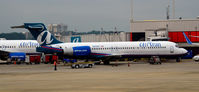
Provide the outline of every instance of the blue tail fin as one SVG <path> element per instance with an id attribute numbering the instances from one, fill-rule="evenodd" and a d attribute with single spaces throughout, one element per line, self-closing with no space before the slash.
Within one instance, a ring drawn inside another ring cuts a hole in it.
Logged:
<path id="1" fill-rule="evenodd" d="M 40 45 L 42 46 L 54 44 L 63 43 L 63 42 L 57 40 L 47 29 L 43 23 L 24 23 L 24 28 L 28 29 L 36 40 L 37 40 Z"/>
<path id="2" fill-rule="evenodd" d="M 192 44 L 192 43 L 183 31 L 183 34 L 188 44 Z"/>

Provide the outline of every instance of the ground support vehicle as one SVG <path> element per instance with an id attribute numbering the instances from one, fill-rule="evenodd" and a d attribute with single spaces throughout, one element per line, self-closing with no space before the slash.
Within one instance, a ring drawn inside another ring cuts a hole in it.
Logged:
<path id="1" fill-rule="evenodd" d="M 161 61 L 159 57 L 157 56 L 152 56 L 149 61 L 150 64 L 161 64 Z"/>
<path id="2" fill-rule="evenodd" d="M 76 68 L 74 69 L 83 68 L 92 68 L 94 66 L 94 62 L 76 62 L 72 64 L 71 67 L 72 69 Z"/>
<path id="3" fill-rule="evenodd" d="M 25 62 L 26 54 L 26 53 L 21 52 L 18 52 L 14 53 L 9 53 L 9 59 L 11 59 L 7 61 L 10 63 L 13 63 L 20 64 Z"/>
<path id="4" fill-rule="evenodd" d="M 31 55 L 30 54 L 29 59 L 30 64 L 35 63 L 36 64 L 40 64 L 41 62 L 41 56 L 37 55 Z"/>
<path id="5" fill-rule="evenodd" d="M 193 57 L 193 60 L 197 62 L 199 62 L 199 55 L 197 55 Z"/>

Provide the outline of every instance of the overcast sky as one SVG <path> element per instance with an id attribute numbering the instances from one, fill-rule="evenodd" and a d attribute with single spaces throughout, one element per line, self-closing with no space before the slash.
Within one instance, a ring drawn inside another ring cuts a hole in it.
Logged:
<path id="1" fill-rule="evenodd" d="M 68 25 L 70 31 L 76 29 L 79 31 L 84 32 L 94 30 L 100 30 L 102 26 L 106 30 L 114 30 L 115 25 L 119 31 L 130 31 L 130 20 L 131 12 L 130 14 L 131 8 L 131 0 L 0 0 L 0 32 L 12 32 L 17 30 L 10 30 L 10 26 L 23 24 L 25 22 L 41 22 L 46 24 L 55 23 L 63 23 Z M 166 8 L 169 4 L 172 5 L 172 0 L 134 0 L 133 4 L 134 10 L 133 9 L 134 20 L 161 20 L 166 19 Z M 180 16 L 185 19 L 195 19 L 199 14 L 199 0 L 176 0 L 176 19 Z M 169 14 L 172 15 L 172 10 Z"/>

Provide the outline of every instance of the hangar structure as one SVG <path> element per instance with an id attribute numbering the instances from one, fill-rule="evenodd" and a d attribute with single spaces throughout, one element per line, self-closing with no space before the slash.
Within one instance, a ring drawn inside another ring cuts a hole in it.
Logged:
<path id="1" fill-rule="evenodd" d="M 137 21 L 131 20 L 130 40 L 131 41 L 137 41 L 144 40 L 148 40 L 148 38 L 153 37 L 165 37 L 169 39 L 167 40 L 178 43 L 180 47 L 183 47 L 189 50 L 193 50 L 193 54 L 198 54 L 199 52 L 198 46 L 189 45 L 186 43 L 186 39 L 184 37 L 182 32 L 186 32 L 185 33 L 193 43 L 199 43 L 199 18 L 195 19 L 181 19 L 163 20 L 151 20 Z"/>

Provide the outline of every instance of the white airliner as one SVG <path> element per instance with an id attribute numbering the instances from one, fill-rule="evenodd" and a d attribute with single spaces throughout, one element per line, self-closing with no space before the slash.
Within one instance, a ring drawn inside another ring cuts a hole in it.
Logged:
<path id="1" fill-rule="evenodd" d="M 187 53 L 187 50 L 183 49 L 184 48 L 179 48 L 177 44 L 172 42 L 166 41 L 152 41 L 132 42 L 98 42 L 78 43 L 64 43 L 59 41 L 48 31 L 43 23 L 24 23 L 24 25 L 11 27 L 12 28 L 24 28 L 28 29 L 41 46 L 40 50 L 36 50 L 39 51 L 44 52 L 49 50 L 49 49 L 53 50 L 54 54 L 56 52 L 60 52 L 65 56 L 69 58 L 88 59 L 100 59 L 104 61 L 104 63 L 108 64 L 110 59 L 115 58 L 129 58 L 146 57 L 157 56 L 162 57 L 179 59 L 179 58 Z"/>
<path id="2" fill-rule="evenodd" d="M 9 53 L 22 52 L 28 54 L 26 55 L 39 54 L 42 52 L 36 52 L 36 48 L 40 46 L 38 42 L 35 40 L 0 40 L 0 53 L 1 59 L 6 59 L 6 57 L 7 57 Z"/>
<path id="3" fill-rule="evenodd" d="M 39 43 L 35 40 L 0 40 L 0 51 L 5 52 L 17 52 L 32 53 L 39 53 L 37 52 L 36 51 L 36 47 L 39 47 Z"/>

